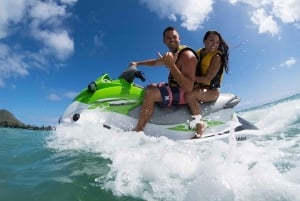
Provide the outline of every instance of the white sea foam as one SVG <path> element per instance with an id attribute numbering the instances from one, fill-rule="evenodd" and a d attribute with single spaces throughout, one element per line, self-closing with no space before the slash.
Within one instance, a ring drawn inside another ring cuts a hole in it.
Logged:
<path id="1" fill-rule="evenodd" d="M 170 200 L 203 201 L 215 200 L 230 201 L 234 200 L 243 201 L 268 201 L 279 200 L 296 201 L 300 200 L 300 154 L 298 150 L 299 136 L 288 140 L 280 138 L 268 139 L 260 138 L 236 144 L 219 141 L 214 141 L 202 143 L 185 143 L 178 141 L 173 141 L 166 138 L 158 138 L 145 136 L 142 132 L 119 132 L 107 129 L 98 124 L 87 123 L 77 126 L 59 125 L 48 141 L 50 147 L 60 150 L 80 150 L 99 154 L 111 161 L 109 165 L 110 171 L 104 175 L 99 169 L 99 177 L 94 180 L 104 189 L 112 191 L 114 195 L 135 197 L 147 200 Z M 290 104 L 285 104 L 242 114 L 251 117 L 262 127 L 266 127 L 269 134 L 283 131 L 281 127 L 285 127 L 299 117 L 298 111 L 292 111 Z M 287 120 L 280 120 L 284 116 Z M 294 105 L 299 104 L 299 100 Z"/>
<path id="2" fill-rule="evenodd" d="M 294 123 L 295 122 L 300 120 L 300 99 L 293 99 L 295 100 L 290 100 L 267 105 L 264 107 L 259 108 L 248 112 L 242 113 L 243 118 L 244 117 L 248 120 L 252 120 L 256 125 L 266 133 L 268 133 L 283 132 L 286 127 Z"/>

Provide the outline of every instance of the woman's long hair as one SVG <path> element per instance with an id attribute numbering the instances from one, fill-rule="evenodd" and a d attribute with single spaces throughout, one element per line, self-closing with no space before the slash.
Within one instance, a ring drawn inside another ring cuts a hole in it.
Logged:
<path id="1" fill-rule="evenodd" d="M 218 49 L 222 54 L 221 59 L 222 57 L 222 65 L 226 72 L 227 74 L 229 70 L 228 62 L 229 60 L 229 47 L 223 38 L 220 33 L 214 30 L 211 30 L 206 32 L 203 39 L 203 44 L 207 38 L 208 38 L 210 34 L 214 34 L 218 35 L 220 42 Z"/>

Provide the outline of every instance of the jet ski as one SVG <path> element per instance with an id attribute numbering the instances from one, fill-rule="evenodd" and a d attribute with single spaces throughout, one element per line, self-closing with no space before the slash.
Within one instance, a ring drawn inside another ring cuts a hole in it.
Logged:
<path id="1" fill-rule="evenodd" d="M 135 79 L 139 79 L 144 83 L 146 79 L 143 72 L 134 67 L 129 67 L 116 79 L 111 79 L 109 74 L 104 74 L 94 81 L 93 81 L 77 95 L 59 119 L 59 124 L 82 124 L 87 122 L 91 123 L 100 124 L 105 128 L 120 131 L 130 131 L 136 126 L 143 100 L 145 88 L 135 83 Z M 195 140 L 203 140 L 218 139 L 227 140 L 231 137 L 238 141 L 243 141 L 257 136 L 253 131 L 258 129 L 255 125 L 239 116 L 235 112 L 234 107 L 240 102 L 240 98 L 233 94 L 229 93 L 221 93 L 217 100 L 209 103 L 200 103 L 202 119 L 206 125 L 206 129 L 201 138 Z M 156 106 L 152 117 L 145 127 L 144 132 L 146 135 L 159 137 L 163 136 L 175 140 L 190 140 L 196 130 L 189 125 L 194 120 L 187 105 L 177 105 L 164 108 Z"/>

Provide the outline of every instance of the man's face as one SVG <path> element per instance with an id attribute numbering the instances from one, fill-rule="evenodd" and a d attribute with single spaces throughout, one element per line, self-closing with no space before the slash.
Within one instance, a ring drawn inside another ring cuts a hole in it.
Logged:
<path id="1" fill-rule="evenodd" d="M 178 33 L 174 30 L 171 30 L 166 32 L 164 38 L 164 42 L 171 52 L 173 52 L 177 51 L 178 48 L 180 43 L 180 38 Z"/>

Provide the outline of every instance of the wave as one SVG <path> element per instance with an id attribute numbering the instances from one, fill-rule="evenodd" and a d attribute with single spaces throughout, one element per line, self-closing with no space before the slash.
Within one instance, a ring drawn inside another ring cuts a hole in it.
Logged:
<path id="1" fill-rule="evenodd" d="M 108 170 L 103 172 L 99 166 L 98 174 L 95 178 L 95 182 L 100 188 L 110 191 L 116 196 L 126 196 L 146 200 L 198 200 L 210 200 L 269 201 L 278 200 L 295 201 L 300 200 L 300 154 L 299 150 L 300 134 L 300 96 L 298 95 L 254 108 L 239 112 L 241 116 L 254 122 L 262 131 L 262 136 L 242 143 L 214 141 L 202 143 L 185 143 L 178 141 L 173 141 L 163 137 L 158 138 L 146 136 L 141 132 L 120 132 L 108 130 L 97 124 L 86 124 L 79 126 L 58 125 L 47 140 L 47 146 L 58 151 L 80 151 L 99 155 L 101 159 L 106 159 Z M 94 173 L 97 168 L 93 167 Z"/>
<path id="2" fill-rule="evenodd" d="M 300 93 L 292 96 L 272 102 L 259 106 L 239 112 L 240 115 L 249 120 L 255 123 L 257 127 L 264 131 L 267 134 L 271 134 L 282 133 L 286 132 L 289 128 L 293 126 L 298 127 L 300 122 Z"/>

